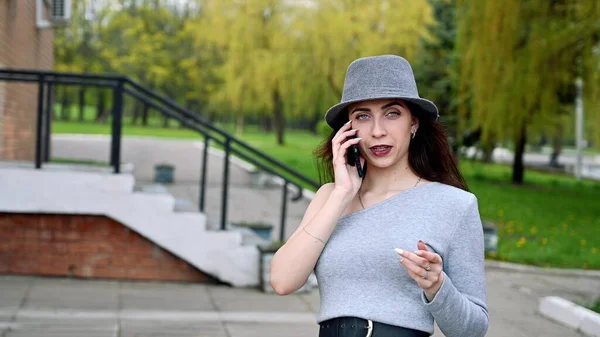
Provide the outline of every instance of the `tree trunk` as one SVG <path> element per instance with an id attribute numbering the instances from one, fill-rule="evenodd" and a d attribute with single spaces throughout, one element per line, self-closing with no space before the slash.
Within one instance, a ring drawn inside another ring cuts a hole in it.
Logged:
<path id="1" fill-rule="evenodd" d="M 136 125 L 141 114 L 141 111 L 143 108 L 142 104 L 144 104 L 140 101 L 136 101 L 134 106 L 133 115 L 131 123 L 131 125 L 135 126 Z"/>
<path id="2" fill-rule="evenodd" d="M 558 131 L 557 135 L 554 136 L 552 140 L 553 149 L 552 153 L 550 157 L 549 166 L 554 167 L 560 167 L 560 164 L 558 163 L 558 159 L 562 151 L 563 143 L 564 126 L 561 123 L 558 127 Z"/>
<path id="3" fill-rule="evenodd" d="M 101 120 L 103 113 L 104 115 L 105 103 L 105 94 L 104 90 L 100 89 L 98 93 L 98 98 L 95 121 L 97 122 Z"/>
<path id="4" fill-rule="evenodd" d="M 493 151 L 495 147 L 494 143 L 495 143 L 493 140 L 488 143 L 483 144 L 482 148 L 483 154 L 482 162 L 486 163 L 492 163 L 493 159 Z"/>
<path id="5" fill-rule="evenodd" d="M 163 120 L 162 127 L 165 128 L 169 128 L 169 117 L 165 115 L 163 115 Z"/>
<path id="6" fill-rule="evenodd" d="M 235 132 L 237 136 L 241 136 L 243 134 L 244 126 L 244 116 L 243 112 L 240 111 L 236 117 L 235 130 Z"/>
<path id="7" fill-rule="evenodd" d="M 61 120 L 69 120 L 69 113 L 70 115 L 69 108 L 70 103 L 69 100 L 69 95 L 66 87 L 67 86 L 63 87 L 63 93 L 61 103 Z"/>
<path id="8" fill-rule="evenodd" d="M 144 104 L 144 106 L 142 114 L 142 125 L 144 126 L 148 126 L 148 122 L 149 108 L 150 108 L 148 104 Z"/>
<path id="9" fill-rule="evenodd" d="M 319 123 L 322 119 L 322 116 L 320 112 L 318 112 L 314 114 L 312 119 L 311 122 L 310 127 L 314 135 L 319 135 Z"/>
<path id="10" fill-rule="evenodd" d="M 284 145 L 284 138 L 285 118 L 283 108 L 283 103 L 280 96 L 278 89 L 273 92 L 273 98 L 274 108 L 273 119 L 277 140 L 277 145 Z"/>
<path id="11" fill-rule="evenodd" d="M 263 129 L 263 131 L 267 132 L 271 132 L 272 130 L 272 117 L 268 116 L 264 116 L 261 120 L 261 125 Z"/>
<path id="12" fill-rule="evenodd" d="M 84 88 L 80 88 L 78 93 L 79 97 L 79 120 L 80 122 L 84 121 L 84 117 L 85 113 L 84 114 L 85 106 L 85 90 Z"/>
<path id="13" fill-rule="evenodd" d="M 513 165 L 512 183 L 518 185 L 522 185 L 524 176 L 524 156 L 526 141 L 526 126 L 523 122 L 520 133 L 516 142 Z"/>

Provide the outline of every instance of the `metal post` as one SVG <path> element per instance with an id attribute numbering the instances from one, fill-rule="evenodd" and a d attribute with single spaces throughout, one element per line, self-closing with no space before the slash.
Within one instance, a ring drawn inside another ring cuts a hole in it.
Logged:
<path id="1" fill-rule="evenodd" d="M 204 138 L 204 143 L 202 159 L 201 180 L 200 190 L 199 205 L 200 212 L 204 212 L 205 206 L 205 197 L 206 181 L 208 150 L 210 138 L 206 135 Z"/>
<path id="2" fill-rule="evenodd" d="M 37 124 L 36 143 L 35 164 L 35 168 L 39 170 L 42 166 L 43 148 L 43 141 L 44 109 L 44 90 L 45 86 L 44 75 L 39 75 L 38 91 Z"/>
<path id="3" fill-rule="evenodd" d="M 576 99 L 576 149 L 577 147 L 576 156 L 576 162 L 575 171 L 576 179 L 579 180 L 582 178 L 582 173 L 583 159 L 582 155 L 583 141 L 583 82 L 581 78 L 577 78 L 576 81 L 577 94 Z"/>
<path id="4" fill-rule="evenodd" d="M 43 162 L 47 163 L 50 161 L 51 149 L 51 125 L 52 121 L 53 101 L 53 85 L 50 83 L 47 84 L 46 100 L 45 123 L 45 127 L 44 136 L 45 134 L 44 149 Z"/>
<path id="5" fill-rule="evenodd" d="M 225 146 L 224 171 L 223 175 L 222 190 L 221 216 L 221 230 L 226 230 L 227 213 L 228 183 L 229 177 L 229 160 L 230 154 L 231 140 L 229 137 L 226 139 Z"/>
<path id="6" fill-rule="evenodd" d="M 287 208 L 287 206 L 288 186 L 289 182 L 286 180 L 283 186 L 283 191 L 282 208 L 280 226 L 280 241 L 283 242 L 285 238 L 285 224 Z"/>
<path id="7" fill-rule="evenodd" d="M 121 147 L 122 125 L 122 119 L 124 84 L 122 80 L 119 80 L 116 87 L 113 91 L 113 99 L 112 122 L 112 130 L 111 153 L 111 164 L 114 168 L 114 173 L 116 174 L 120 173 L 120 153 Z"/>

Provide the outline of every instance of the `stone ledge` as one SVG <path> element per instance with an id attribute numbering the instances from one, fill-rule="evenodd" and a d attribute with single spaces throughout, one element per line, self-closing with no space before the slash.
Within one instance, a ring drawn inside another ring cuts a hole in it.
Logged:
<path id="1" fill-rule="evenodd" d="M 546 268 L 507 262 L 503 262 L 492 260 L 486 260 L 485 265 L 486 269 L 496 269 L 508 271 L 520 272 L 524 272 L 532 274 L 552 275 L 563 276 L 572 276 L 596 279 L 600 279 L 600 270 L 567 269 L 555 268 Z"/>
<path id="2" fill-rule="evenodd" d="M 542 298 L 539 305 L 539 311 L 541 315 L 565 326 L 592 337 L 600 337 L 600 314 L 594 312 L 590 310 L 560 297 L 551 296 Z"/>

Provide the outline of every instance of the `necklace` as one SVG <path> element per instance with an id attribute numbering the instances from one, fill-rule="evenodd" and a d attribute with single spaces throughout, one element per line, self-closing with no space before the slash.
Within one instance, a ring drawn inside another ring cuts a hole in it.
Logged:
<path id="1" fill-rule="evenodd" d="M 356 193 L 358 194 L 359 201 L 362 207 L 362 209 L 365 209 L 364 205 L 362 201 L 362 199 L 360 195 L 360 193 Z M 413 187 L 410 188 L 412 188 L 416 187 L 419 183 L 421 181 L 421 177 L 419 177 L 417 181 Z"/>

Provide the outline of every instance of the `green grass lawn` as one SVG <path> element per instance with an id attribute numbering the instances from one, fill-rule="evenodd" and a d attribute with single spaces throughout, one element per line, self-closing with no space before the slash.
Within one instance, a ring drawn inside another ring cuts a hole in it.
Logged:
<path id="1" fill-rule="evenodd" d="M 594 305 L 590 307 L 590 309 L 598 313 L 600 313 L 600 299 L 598 299 Z"/>
<path id="2" fill-rule="evenodd" d="M 517 187 L 510 184 L 511 167 L 504 165 L 494 165 L 478 163 L 462 160 L 461 169 L 471 190 L 478 198 L 482 218 L 494 222 L 499 228 L 499 244 L 497 253 L 487 258 L 547 267 L 600 269 L 600 182 L 586 180 L 578 181 L 569 176 L 531 171 L 526 171 L 525 184 Z M 286 133 L 286 146 L 277 146 L 274 134 L 266 134 L 250 127 L 240 138 L 315 180 L 319 180 L 312 152 L 321 140 L 311 133 L 291 130 Z M 175 128 L 167 129 L 124 126 L 124 135 L 188 138 L 202 138 L 192 131 Z M 107 134 L 110 130 L 108 125 L 85 124 L 70 122 L 53 122 L 53 132 L 60 133 Z"/>

